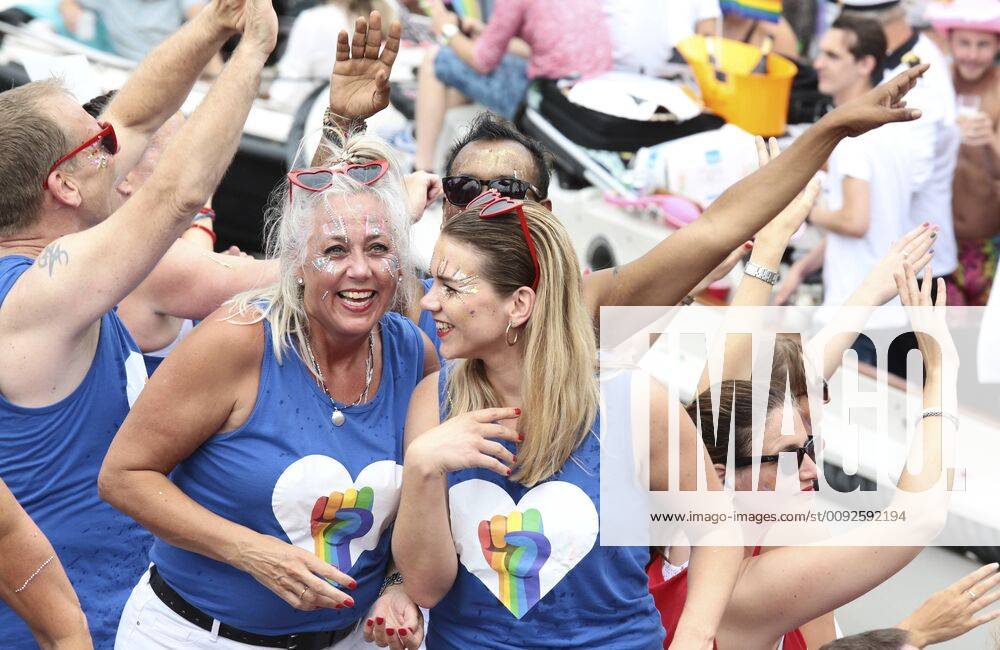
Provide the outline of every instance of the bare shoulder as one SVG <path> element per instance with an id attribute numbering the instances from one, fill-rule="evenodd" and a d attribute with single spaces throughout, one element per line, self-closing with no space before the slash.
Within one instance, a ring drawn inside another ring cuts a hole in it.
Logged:
<path id="1" fill-rule="evenodd" d="M 405 431 L 404 446 L 408 446 L 411 441 L 440 423 L 440 414 L 438 384 L 440 372 L 433 372 L 425 377 L 415 388 L 410 401 Z"/>
<path id="2" fill-rule="evenodd" d="M 157 373 L 173 374 L 176 369 L 184 369 L 182 373 L 190 379 L 199 372 L 209 378 L 240 376 L 259 367 L 263 356 L 265 339 L 264 326 L 256 309 L 237 313 L 230 305 L 224 305 L 199 323 L 167 358 Z"/>

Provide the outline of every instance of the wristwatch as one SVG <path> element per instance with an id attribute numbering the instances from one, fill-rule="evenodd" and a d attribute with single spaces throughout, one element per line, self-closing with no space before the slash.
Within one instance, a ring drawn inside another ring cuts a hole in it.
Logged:
<path id="1" fill-rule="evenodd" d="M 451 39 L 455 37 L 459 32 L 459 25 L 452 23 L 446 23 L 441 27 L 442 34 L 438 41 L 442 45 L 448 45 Z"/>
<path id="2" fill-rule="evenodd" d="M 765 268 L 751 261 L 746 264 L 744 271 L 745 274 L 756 278 L 773 286 L 780 280 L 780 276 L 778 272 Z"/>

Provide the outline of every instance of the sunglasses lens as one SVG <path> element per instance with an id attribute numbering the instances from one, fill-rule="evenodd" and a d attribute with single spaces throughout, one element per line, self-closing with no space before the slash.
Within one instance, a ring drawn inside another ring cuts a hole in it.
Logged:
<path id="1" fill-rule="evenodd" d="M 468 205 L 481 194 L 481 184 L 477 179 L 465 176 L 453 176 L 443 178 L 443 189 L 446 197 L 451 204 L 460 207 Z"/>
<path id="2" fill-rule="evenodd" d="M 828 382 L 824 379 L 822 386 L 822 393 L 823 403 L 826 404 L 830 403 L 831 399 L 830 394 Z"/>
<path id="3" fill-rule="evenodd" d="M 526 196 L 528 185 L 525 181 L 511 178 L 500 178 L 489 181 L 489 187 L 497 191 L 503 196 L 514 199 L 523 200 Z"/>
<path id="4" fill-rule="evenodd" d="M 118 144 L 115 132 L 111 129 L 110 132 L 103 136 L 100 141 L 102 147 L 108 154 L 113 155 L 118 152 Z"/>
<path id="5" fill-rule="evenodd" d="M 373 182 L 378 179 L 382 171 L 381 165 L 372 163 L 368 165 L 351 167 L 346 170 L 346 174 L 351 178 L 356 181 L 363 184 L 368 184 Z"/>
<path id="6" fill-rule="evenodd" d="M 324 170 L 313 172 L 301 173 L 297 175 L 296 180 L 302 186 L 314 191 L 320 190 L 326 187 L 331 183 L 332 177 L 332 173 Z"/>
<path id="7" fill-rule="evenodd" d="M 482 217 L 490 217 L 503 214 L 511 210 L 514 205 L 512 201 L 503 199 L 499 199 L 482 210 Z"/>

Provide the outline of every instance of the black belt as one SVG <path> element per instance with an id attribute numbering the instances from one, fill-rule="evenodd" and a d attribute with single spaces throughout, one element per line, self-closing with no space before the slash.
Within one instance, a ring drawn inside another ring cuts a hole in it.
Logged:
<path id="1" fill-rule="evenodd" d="M 300 633 L 273 636 L 256 634 L 240 630 L 224 623 L 219 623 L 218 636 L 238 642 L 255 646 L 293 650 L 322 650 L 346 638 L 354 629 L 353 625 L 340 630 Z M 158 598 L 174 612 L 187 621 L 206 631 L 212 631 L 215 619 L 189 603 L 178 594 L 159 574 L 156 567 L 151 566 L 149 584 Z"/>

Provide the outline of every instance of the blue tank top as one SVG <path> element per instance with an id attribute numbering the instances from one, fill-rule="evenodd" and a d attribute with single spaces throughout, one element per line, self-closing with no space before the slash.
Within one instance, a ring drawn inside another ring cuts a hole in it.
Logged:
<path id="1" fill-rule="evenodd" d="M 437 333 L 435 322 L 431 313 L 425 310 L 421 310 L 418 323 L 418 327 L 427 335 L 434 346 L 441 364 L 444 365 L 444 359 L 441 355 L 440 350 L 441 341 Z M 433 277 L 421 280 L 424 290 L 424 294 L 430 291 L 433 281 Z"/>
<path id="2" fill-rule="evenodd" d="M 459 554 L 458 576 L 446 596 L 431 610 L 427 647 L 433 650 L 441 648 L 507 649 L 512 647 L 662 649 L 664 632 L 650 592 L 645 567 L 650 557 L 648 547 L 615 547 L 599 545 L 600 415 L 588 434 L 560 471 L 531 489 L 478 467 L 448 474 L 451 531 Z M 627 405 L 628 375 L 622 375 L 603 391 L 618 391 Z M 440 373 L 439 394 L 443 412 L 445 370 Z M 503 442 L 512 452 L 513 445 Z"/>
<path id="3" fill-rule="evenodd" d="M 97 648 L 112 648 L 121 611 L 132 589 L 145 570 L 152 537 L 134 521 L 98 498 L 97 476 L 111 442 L 146 380 L 142 357 L 130 334 L 113 310 L 101 317 L 99 339 L 92 363 L 82 382 L 68 397 L 52 405 L 38 408 L 26 408 L 13 404 L 0 395 L 0 475 L 19 502 L 52 543 L 79 598 Z M 14 612 L 0 600 L 0 645 L 6 649 L 38 648 L 27 627 Z M 0 304 L 16 282 L 34 261 L 28 257 L 12 255 L 0 258 Z M 29 575 L 36 567 L 24 566 L 22 574 Z"/>
<path id="4" fill-rule="evenodd" d="M 339 428 L 331 423 L 332 405 L 292 346 L 288 347 L 280 365 L 273 355 L 270 326 L 264 321 L 265 343 L 256 402 L 245 424 L 234 431 L 213 436 L 174 469 L 171 479 L 183 492 L 203 506 L 228 520 L 309 550 L 356 579 L 358 588 L 344 592 L 354 597 L 355 607 L 307 612 L 296 610 L 246 573 L 224 563 L 172 546 L 157 538 L 151 556 L 165 580 L 190 603 L 224 623 L 253 633 L 273 635 L 345 628 L 367 613 L 383 582 L 390 550 L 390 526 L 397 510 L 401 483 L 403 430 L 410 396 L 423 375 L 423 340 L 416 326 L 402 315 L 390 312 L 381 317 L 382 377 L 374 398 L 364 404 L 343 409 L 347 421 Z"/>

